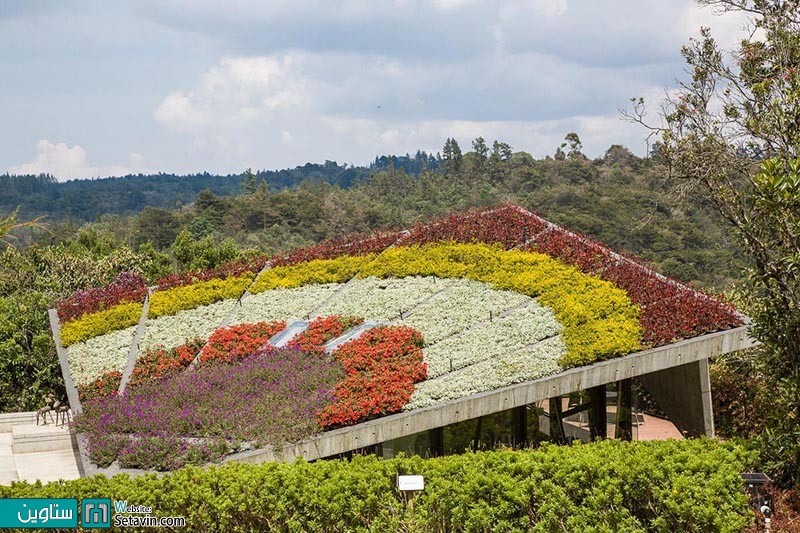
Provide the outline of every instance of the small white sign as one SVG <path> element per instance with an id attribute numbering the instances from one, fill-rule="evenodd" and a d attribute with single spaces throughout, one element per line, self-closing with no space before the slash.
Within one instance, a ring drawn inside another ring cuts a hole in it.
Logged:
<path id="1" fill-rule="evenodd" d="M 424 490 L 424 479 L 422 475 L 397 475 L 397 486 L 400 491 L 419 491 Z"/>

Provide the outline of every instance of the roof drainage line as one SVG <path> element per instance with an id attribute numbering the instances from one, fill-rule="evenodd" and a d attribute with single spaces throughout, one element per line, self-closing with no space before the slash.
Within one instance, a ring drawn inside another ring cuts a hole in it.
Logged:
<path id="1" fill-rule="evenodd" d="M 532 301 L 526 301 L 508 308 L 495 315 L 491 315 L 490 318 L 476 322 L 471 323 L 468 327 L 448 335 L 430 344 L 426 344 L 424 348 L 429 348 L 447 340 L 455 339 L 468 333 L 475 329 L 489 324 L 496 319 L 501 319 L 517 312 L 525 309 L 538 302 Z"/>
<path id="2" fill-rule="evenodd" d="M 324 350 L 326 354 L 331 354 L 338 348 L 345 343 L 359 338 L 362 334 L 371 329 L 384 325 L 382 322 L 365 322 L 350 329 L 339 336 L 329 341 L 323 345 Z"/>
<path id="3" fill-rule="evenodd" d="M 223 319 L 220 324 L 216 329 L 227 327 L 231 322 L 239 309 L 242 307 L 242 300 L 251 294 L 249 290 L 255 283 L 262 273 L 270 269 L 271 267 L 271 261 L 267 261 L 250 282 L 243 293 L 239 297 L 230 311 Z M 198 351 L 191 362 L 183 372 L 185 372 L 194 367 L 199 363 L 200 356 L 210 343 L 210 337 Z"/>
<path id="4" fill-rule="evenodd" d="M 302 320 L 295 320 L 288 324 L 284 329 L 272 336 L 264 346 L 260 347 L 261 351 L 271 346 L 275 348 L 284 348 L 296 337 L 306 331 L 309 326 L 309 322 Z"/>
<path id="5" fill-rule="evenodd" d="M 306 319 L 310 320 L 314 317 L 318 316 L 319 312 L 349 289 L 356 280 L 363 279 L 358 276 L 363 272 L 359 270 L 345 283 L 336 291 L 321 302 L 318 306 L 314 308 L 306 315 Z M 395 242 L 389 245 L 380 252 L 376 256 L 367 266 L 375 261 L 384 253 L 388 250 L 394 248 L 401 239 L 408 234 L 408 230 L 404 230 Z"/>
<path id="6" fill-rule="evenodd" d="M 352 285 L 359 279 L 357 273 L 330 295 L 321 301 L 321 303 L 315 307 L 308 313 L 307 313 L 305 318 L 308 320 L 312 320 L 321 314 L 319 313 L 343 294 L 347 292 Z"/>
<path id="7" fill-rule="evenodd" d="M 437 283 L 437 279 L 442 282 L 443 287 L 435 292 L 422 298 L 406 310 L 400 310 L 400 314 L 390 320 L 392 322 L 402 321 L 413 315 L 419 308 L 423 307 L 436 297 L 452 289 L 455 284 L 455 279 L 439 278 L 435 276 L 431 276 L 434 280 L 434 284 Z"/>
<path id="8" fill-rule="evenodd" d="M 542 338 L 534 342 L 513 350 L 494 356 L 488 357 L 471 362 L 470 364 L 459 367 L 455 367 L 451 370 L 441 373 L 431 378 L 427 378 L 423 381 L 426 383 L 445 377 L 449 377 L 466 372 L 471 367 L 477 364 L 482 363 L 491 359 L 502 359 L 516 355 L 520 353 L 531 349 L 542 343 L 562 335 L 563 330 L 561 330 L 556 333 Z"/>
<path id="9" fill-rule="evenodd" d="M 145 334 L 148 317 L 150 301 L 150 297 L 157 287 L 153 286 L 148 288 L 143 302 L 142 311 L 132 343 L 129 349 L 127 362 L 121 377 L 120 384 L 118 390 L 118 394 L 124 393 L 132 375 L 138 355 L 140 344 Z"/>
<path id="10" fill-rule="evenodd" d="M 652 269 L 616 252 L 604 245 L 590 240 L 583 236 L 577 234 L 540 217 L 529 211 L 519 206 L 511 206 L 522 214 L 533 218 L 543 223 L 552 229 L 561 231 L 585 245 L 598 249 L 601 253 L 605 253 L 619 262 L 628 264 L 634 266 L 682 291 L 688 291 L 709 302 L 722 306 L 722 302 L 700 291 L 695 290 Z M 733 311 L 734 315 L 746 324 L 751 323 L 750 318 L 734 308 Z"/>

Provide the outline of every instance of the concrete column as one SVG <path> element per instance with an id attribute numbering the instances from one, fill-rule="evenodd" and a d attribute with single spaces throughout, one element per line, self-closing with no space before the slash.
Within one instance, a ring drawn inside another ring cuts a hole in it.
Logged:
<path id="1" fill-rule="evenodd" d="M 631 379 L 625 379 L 618 382 L 617 412 L 616 415 L 616 430 L 615 438 L 628 441 L 632 440 L 632 384 Z"/>
<path id="2" fill-rule="evenodd" d="M 714 429 L 710 381 L 707 358 L 695 362 L 642 375 L 638 378 L 644 387 L 681 432 L 688 436 L 714 436 Z"/>
<path id="3" fill-rule="evenodd" d="M 516 448 L 524 448 L 528 444 L 527 406 L 523 405 L 512 409 L 513 446 Z"/>
<path id="4" fill-rule="evenodd" d="M 590 423 L 591 439 L 594 440 L 607 438 L 607 417 L 606 394 L 606 388 L 604 384 L 600 386 L 591 388 L 588 391 L 590 398 L 591 407 L 590 414 Z"/>
<path id="5" fill-rule="evenodd" d="M 429 433 L 430 450 L 431 456 L 436 457 L 440 457 L 444 455 L 444 438 L 443 427 L 439 427 L 430 430 Z"/>

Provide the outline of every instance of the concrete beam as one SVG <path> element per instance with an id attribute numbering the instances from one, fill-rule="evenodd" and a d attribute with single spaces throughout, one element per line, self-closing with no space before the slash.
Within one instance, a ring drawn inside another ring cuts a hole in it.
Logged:
<path id="1" fill-rule="evenodd" d="M 71 377 L 67 349 L 62 346 L 60 339 L 60 321 L 56 309 L 49 309 L 48 314 L 57 354 L 63 377 L 70 407 L 73 413 L 77 415 L 82 412 L 82 407 L 78 397 L 78 392 Z"/>
<path id="2" fill-rule="evenodd" d="M 123 394 L 132 375 L 139 352 L 139 346 L 143 338 L 146 331 L 146 326 L 148 318 L 150 298 L 155 287 L 148 288 L 143 303 L 142 310 L 135 335 L 129 350 L 127 363 L 121 377 L 118 393 Z"/>
<path id="3" fill-rule="evenodd" d="M 640 376 L 638 379 L 665 413 L 681 432 L 688 436 L 714 436 L 714 427 L 710 380 L 707 359 L 703 359 L 692 363 L 662 370 Z"/>
<path id="4" fill-rule="evenodd" d="M 446 403 L 412 411 L 399 413 L 349 427 L 326 432 L 316 437 L 277 449 L 271 448 L 248 451 L 230 456 L 228 460 L 258 463 L 279 460 L 293 460 L 296 456 L 310 460 L 327 457 L 455 423 L 472 419 L 574 392 L 697 362 L 715 356 L 751 347 L 757 343 L 747 335 L 747 326 L 734 329 L 713 333 L 583 367 L 574 368 L 552 376 L 454 400 Z"/>

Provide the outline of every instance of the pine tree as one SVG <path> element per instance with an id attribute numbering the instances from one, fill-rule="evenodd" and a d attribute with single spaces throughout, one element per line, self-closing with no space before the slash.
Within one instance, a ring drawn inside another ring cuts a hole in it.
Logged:
<path id="1" fill-rule="evenodd" d="M 252 172 L 251 168 L 247 168 L 244 174 L 242 185 L 243 193 L 247 195 L 252 195 L 256 191 L 257 187 L 257 182 L 255 174 Z"/>

